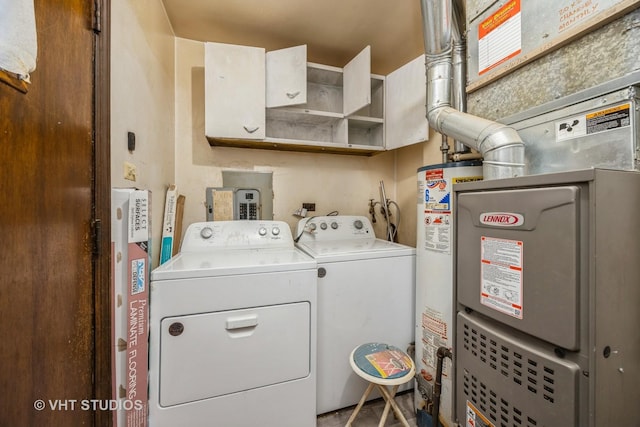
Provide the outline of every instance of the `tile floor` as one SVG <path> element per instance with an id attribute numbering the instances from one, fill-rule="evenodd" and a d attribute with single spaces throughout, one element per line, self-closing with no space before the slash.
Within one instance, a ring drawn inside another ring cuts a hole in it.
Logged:
<path id="1" fill-rule="evenodd" d="M 377 399 L 366 403 L 360 411 L 352 426 L 355 427 L 373 427 L 378 426 L 385 404 L 382 399 Z M 332 412 L 318 416 L 317 421 L 317 427 L 344 427 L 350 416 L 355 406 L 353 406 L 334 412 Z M 407 391 L 396 396 L 396 400 L 409 424 L 412 427 L 417 426 L 412 391 Z M 392 410 L 386 420 L 385 427 L 399 427 L 403 425 L 395 418 Z"/>

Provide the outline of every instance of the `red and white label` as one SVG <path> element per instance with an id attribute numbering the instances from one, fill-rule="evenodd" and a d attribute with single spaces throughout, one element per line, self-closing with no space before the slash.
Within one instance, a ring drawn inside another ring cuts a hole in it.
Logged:
<path id="1" fill-rule="evenodd" d="M 520 0 L 511 0 L 478 25 L 478 39 L 479 56 L 478 60 L 479 68 L 479 75 L 483 74 L 521 53 L 522 47 L 521 11 Z"/>
<path id="2" fill-rule="evenodd" d="M 469 401 L 467 401 L 466 422 L 464 427 L 494 427 L 494 425 Z"/>
<path id="3" fill-rule="evenodd" d="M 512 227 L 519 226 L 524 224 L 524 216 L 520 214 L 516 213 L 506 212 L 484 212 L 486 213 L 481 213 L 479 219 L 482 224 L 486 225 L 504 227 Z"/>
<path id="4" fill-rule="evenodd" d="M 498 311 L 519 319 L 523 318 L 523 241 L 501 239 L 481 236 L 481 304 Z"/>

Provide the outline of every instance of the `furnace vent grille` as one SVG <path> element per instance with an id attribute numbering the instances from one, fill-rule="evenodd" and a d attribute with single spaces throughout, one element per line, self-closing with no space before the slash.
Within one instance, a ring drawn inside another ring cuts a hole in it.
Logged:
<path id="1" fill-rule="evenodd" d="M 458 390 L 457 405 L 461 411 L 469 402 L 492 423 L 499 427 L 537 427 L 554 425 L 563 426 L 577 425 L 579 396 L 578 381 L 581 369 L 574 361 L 557 357 L 552 346 L 497 322 L 472 313 L 459 312 L 457 316 L 456 362 L 455 366 Z M 458 412 L 458 417 L 465 417 L 464 412 Z"/>
<path id="2" fill-rule="evenodd" d="M 518 426 L 535 427 L 543 425 L 530 414 L 525 413 L 496 392 L 467 371 L 464 373 L 463 384 L 463 391 L 469 401 L 473 402 L 476 407 L 496 425 L 502 427 Z"/>
<path id="3" fill-rule="evenodd" d="M 485 364 L 506 378 L 511 378 L 514 383 L 534 394 L 540 393 L 549 403 L 555 403 L 555 369 L 544 365 L 544 361 L 538 359 L 531 355 L 525 356 L 520 352 L 512 350 L 504 343 L 498 344 L 496 339 L 488 338 L 487 335 L 464 323 L 464 348 Z"/>

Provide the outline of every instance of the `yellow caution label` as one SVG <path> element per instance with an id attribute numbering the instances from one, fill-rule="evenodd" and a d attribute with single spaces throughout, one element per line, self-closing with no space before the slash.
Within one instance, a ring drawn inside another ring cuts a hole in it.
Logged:
<path id="1" fill-rule="evenodd" d="M 454 184 L 458 183 L 471 182 L 484 180 L 482 176 L 469 176 L 467 177 L 453 177 L 452 179 L 452 183 Z"/>

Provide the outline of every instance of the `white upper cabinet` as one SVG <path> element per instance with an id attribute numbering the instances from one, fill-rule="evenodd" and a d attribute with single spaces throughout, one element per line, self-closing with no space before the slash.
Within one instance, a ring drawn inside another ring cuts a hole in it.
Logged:
<path id="1" fill-rule="evenodd" d="M 289 48 L 267 52 L 266 55 L 266 107 L 269 108 L 305 104 L 307 101 L 307 45 L 302 45 Z"/>
<path id="2" fill-rule="evenodd" d="M 426 78 L 425 55 L 422 55 L 386 76 L 385 90 L 386 98 L 385 131 L 386 149 L 393 149 L 413 144 L 427 140 L 429 130 L 428 121 L 426 117 Z"/>
<path id="3" fill-rule="evenodd" d="M 205 100 L 206 136 L 212 146 L 224 146 L 367 155 L 427 140 L 428 128 L 424 111 L 426 100 L 424 55 L 387 76 L 371 74 L 371 48 L 367 46 L 343 68 L 307 62 L 307 49 L 305 45 L 265 53 L 262 48 L 213 43 L 205 43 Z"/>
<path id="4" fill-rule="evenodd" d="M 371 103 L 371 88 L 370 84 L 371 68 L 371 53 L 370 46 L 367 46 L 343 68 L 344 89 L 343 112 L 345 116 L 351 115 Z"/>
<path id="5" fill-rule="evenodd" d="M 217 43 L 205 43 L 205 101 L 206 135 L 212 135 L 221 138 L 265 139 L 265 49 L 261 48 Z"/>

